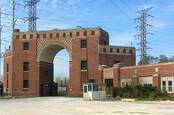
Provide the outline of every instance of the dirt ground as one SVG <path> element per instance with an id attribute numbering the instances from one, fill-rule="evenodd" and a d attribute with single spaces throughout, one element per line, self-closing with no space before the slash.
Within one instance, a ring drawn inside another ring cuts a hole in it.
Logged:
<path id="1" fill-rule="evenodd" d="M 0 99 L 0 115 L 174 115 L 174 102 L 130 102 L 104 101 L 85 101 L 84 102 L 82 98 L 75 98 L 55 97 L 40 97 L 36 98 L 32 98 L 14 99 Z"/>

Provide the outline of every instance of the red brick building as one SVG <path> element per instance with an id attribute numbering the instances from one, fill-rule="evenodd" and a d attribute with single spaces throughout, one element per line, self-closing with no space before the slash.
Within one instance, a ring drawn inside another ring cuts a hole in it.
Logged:
<path id="1" fill-rule="evenodd" d="M 82 94 L 82 84 L 88 82 L 94 82 L 102 84 L 106 82 L 104 82 L 105 77 L 103 73 L 104 70 L 102 65 L 106 65 L 107 67 L 111 67 L 117 63 L 123 63 L 128 66 L 135 66 L 135 48 L 131 47 L 115 46 L 109 46 L 109 34 L 105 31 L 100 28 L 85 28 L 83 29 L 77 29 L 55 30 L 46 31 L 30 32 L 20 32 L 18 29 L 14 32 L 12 48 L 6 51 L 4 59 L 4 86 L 7 94 L 14 96 L 23 96 L 21 95 L 30 96 L 48 96 L 53 94 L 53 63 L 54 57 L 60 50 L 65 49 L 68 51 L 70 60 L 69 61 L 70 80 L 69 83 L 69 95 L 77 96 Z M 113 79 L 115 85 L 119 85 L 120 75 L 122 75 L 119 68 L 112 68 L 114 76 Z"/>
<path id="2" fill-rule="evenodd" d="M 117 87 L 123 87 L 127 85 L 151 85 L 163 91 L 167 91 L 169 93 L 174 93 L 174 62 L 169 62 L 171 63 L 165 63 L 150 65 L 132 66 L 126 66 L 123 64 L 114 64 L 113 67 L 109 67 L 105 66 L 101 67 L 100 70 L 103 76 L 103 82 L 107 82 L 105 81 L 110 80 L 113 82 L 113 86 Z"/>

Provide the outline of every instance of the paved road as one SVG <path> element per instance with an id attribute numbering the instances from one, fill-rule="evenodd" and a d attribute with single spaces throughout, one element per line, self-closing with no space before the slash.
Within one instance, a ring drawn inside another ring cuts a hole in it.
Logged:
<path id="1" fill-rule="evenodd" d="M 0 115 L 174 115 L 174 103 L 151 103 L 145 102 L 147 103 L 137 102 L 103 102 L 87 101 L 83 101 L 83 99 L 79 98 L 74 98 L 54 97 L 44 97 L 40 98 L 35 98 L 17 99 L 3 100 L 5 99 L 0 100 Z"/>

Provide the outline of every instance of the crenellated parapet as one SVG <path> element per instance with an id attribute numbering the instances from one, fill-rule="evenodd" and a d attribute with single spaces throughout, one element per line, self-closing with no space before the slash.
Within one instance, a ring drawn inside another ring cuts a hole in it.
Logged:
<path id="1" fill-rule="evenodd" d="M 135 55 L 135 48 L 133 47 L 119 46 L 103 46 L 105 45 L 101 46 L 100 44 L 99 49 L 99 53 L 102 54 L 111 54 L 126 55 Z"/>

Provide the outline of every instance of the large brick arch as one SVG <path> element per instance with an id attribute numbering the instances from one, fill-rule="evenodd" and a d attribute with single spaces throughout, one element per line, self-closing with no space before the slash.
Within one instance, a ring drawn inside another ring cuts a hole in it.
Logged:
<path id="1" fill-rule="evenodd" d="M 45 62 L 52 63 L 56 54 L 61 50 L 64 49 L 66 49 L 69 55 L 69 61 L 72 61 L 71 54 L 71 49 L 66 47 L 66 44 L 61 44 L 58 42 L 54 42 L 56 43 L 47 43 L 40 48 L 42 50 L 38 51 L 37 62 Z"/>
<path id="2" fill-rule="evenodd" d="M 72 48 L 72 38 L 45 38 L 47 39 L 39 40 L 38 39 L 37 52 L 37 62 L 47 62 L 52 63 L 54 58 L 57 53 L 58 52 L 63 49 L 66 49 L 69 55 L 69 58 L 71 62 L 72 60 L 72 54 L 71 56 Z"/>

